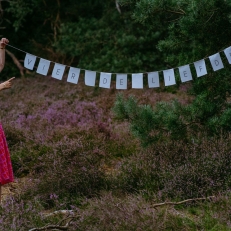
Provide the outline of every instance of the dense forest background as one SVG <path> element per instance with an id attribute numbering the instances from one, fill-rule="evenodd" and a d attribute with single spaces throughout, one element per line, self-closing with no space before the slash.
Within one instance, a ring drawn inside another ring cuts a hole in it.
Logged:
<path id="1" fill-rule="evenodd" d="M 3 187 L 4 199 L 0 207 L 0 218 L 1 230 L 7 231 L 26 230 L 84 230 L 231 230 L 231 198 L 230 194 L 231 180 L 231 144 L 230 139 L 231 125 L 231 107 L 230 103 L 231 83 L 231 69 L 223 50 L 231 45 L 231 2 L 224 0 L 181 1 L 171 0 L 108 0 L 104 1 L 82 0 L 12 0 L 1 2 L 1 37 L 8 37 L 11 46 L 7 46 L 6 65 L 1 74 L 1 80 L 16 76 L 13 87 L 0 95 L 0 115 L 10 150 L 16 181 Z M 74 67 L 101 72 L 120 73 L 144 73 L 144 89 L 132 89 L 129 75 L 128 89 L 123 91 L 116 90 L 113 81 L 111 89 L 85 86 L 83 69 L 77 86 L 66 82 L 66 76 L 60 81 L 51 77 L 51 69 L 47 76 L 36 75 L 36 68 L 29 72 L 21 68 L 25 55 L 23 51 L 51 61 Z M 163 73 L 160 72 L 161 87 L 153 89 L 147 86 L 147 72 L 175 68 L 176 86 L 164 86 Z M 176 67 L 190 64 L 193 80 L 182 84 Z M 207 57 L 219 51 L 225 68 L 214 72 Z M 193 62 L 205 58 L 208 74 L 197 79 Z"/>
<path id="2" fill-rule="evenodd" d="M 160 27 L 154 31 L 132 20 L 130 7 L 119 8 L 122 12 L 118 12 L 115 1 L 47 1 L 39 1 L 3 1 L 2 4 L 2 28 L 3 26 L 2 35 L 10 38 L 11 44 L 41 57 L 48 58 L 55 62 L 61 62 L 67 65 L 71 65 L 81 67 L 85 69 L 116 72 L 126 72 L 152 70 L 160 67 L 160 61 L 161 53 L 157 51 L 156 44 L 165 31 L 165 29 Z M 18 52 L 18 58 L 23 58 L 22 54 Z"/>
<path id="3" fill-rule="evenodd" d="M 64 1 L 2 1 L 2 31 L 4 36 L 9 38 L 12 44 L 27 52 L 52 61 L 89 70 L 95 70 L 100 72 L 121 73 L 136 73 L 141 72 L 145 73 L 153 71 L 174 68 L 200 60 L 220 51 L 225 48 L 230 46 L 230 3 L 226 1 L 182 1 L 108 1 L 104 2 L 96 1 Z M 230 88 L 229 65 L 222 51 L 222 56 L 227 67 L 216 73 L 212 71 L 211 66 L 207 59 L 207 66 L 210 78 L 204 78 L 200 81 L 196 76 L 195 71 L 192 67 L 194 79 L 190 94 L 197 96 L 190 106 L 183 107 L 176 102 L 169 106 L 160 106 L 166 112 L 174 111 L 169 118 L 168 113 L 161 113 L 167 115 L 160 123 L 158 112 L 149 115 L 143 109 L 141 115 L 133 115 L 129 112 L 125 112 L 124 118 L 131 118 L 130 122 L 136 127 L 134 132 L 146 143 L 152 142 L 167 134 L 164 132 L 149 136 L 161 127 L 171 134 L 174 139 L 191 138 L 188 134 L 197 133 L 203 127 L 207 135 L 212 136 L 230 131 L 231 110 L 227 100 L 230 94 Z M 152 117 L 153 124 L 158 123 L 157 127 L 146 125 L 139 126 L 141 120 L 145 120 L 148 116 Z M 122 104 L 114 109 L 121 119 L 126 103 L 122 100 Z M 12 65 L 6 67 L 3 76 L 14 74 Z M 24 59 L 25 53 L 14 50 L 15 55 L 20 60 Z M 181 84 L 178 72 L 176 72 L 177 83 L 176 88 Z M 167 89 L 171 91 L 172 87 Z"/>
<path id="4" fill-rule="evenodd" d="M 193 1 L 189 3 L 185 1 L 104 1 L 58 1 L 53 0 L 49 1 L 36 0 L 24 1 L 1 1 L 2 14 L 1 31 L 2 36 L 8 37 L 12 44 L 24 50 L 45 58 L 51 59 L 55 62 L 61 62 L 68 65 L 78 66 L 87 69 L 115 72 L 141 72 L 165 69 L 191 63 L 221 50 L 230 45 L 229 37 L 230 15 L 230 3 L 226 1 Z M 19 51 L 18 58 L 24 58 Z"/>

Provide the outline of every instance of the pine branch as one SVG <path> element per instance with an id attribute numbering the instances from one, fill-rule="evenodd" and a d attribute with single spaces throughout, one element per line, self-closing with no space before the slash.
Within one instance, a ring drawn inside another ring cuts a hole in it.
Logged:
<path id="1" fill-rule="evenodd" d="M 185 13 L 185 12 L 181 10 L 182 11 L 178 11 L 166 10 L 168 12 L 178 14 L 184 15 Z"/>

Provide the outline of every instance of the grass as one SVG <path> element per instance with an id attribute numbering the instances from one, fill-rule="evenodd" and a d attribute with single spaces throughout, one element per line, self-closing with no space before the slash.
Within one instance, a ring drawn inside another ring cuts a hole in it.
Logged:
<path id="1" fill-rule="evenodd" d="M 231 230 L 231 197 L 229 190 L 231 184 L 230 153 L 230 137 L 213 140 L 203 140 L 199 143 L 191 145 L 182 142 L 163 144 L 158 144 L 143 150 L 138 140 L 129 133 L 129 124 L 116 121 L 111 111 L 118 91 L 112 85 L 111 89 L 94 88 L 85 86 L 81 77 L 77 85 L 42 76 L 36 76 L 23 79 L 16 79 L 12 88 L 0 93 L 1 119 L 9 146 L 16 180 L 15 184 L 5 186 L 15 191 L 5 199 L 0 210 L 1 231 L 28 230 L 34 227 L 42 227 L 49 223 L 54 224 L 60 221 L 62 217 L 53 217 L 45 218 L 44 213 L 62 209 L 72 209 L 77 215 L 70 226 L 70 230 L 159 230 Z M 158 101 L 168 101 L 176 98 L 181 102 L 186 104 L 193 99 L 185 94 L 189 84 L 184 84 L 177 90 L 149 89 L 139 90 L 129 89 L 123 92 L 125 96 L 134 95 L 141 104 L 149 104 L 154 106 Z M 213 196 L 217 197 L 213 200 L 198 201 L 175 206 L 162 206 L 157 209 L 153 208 L 153 204 L 165 201 L 179 201 L 195 197 Z"/>

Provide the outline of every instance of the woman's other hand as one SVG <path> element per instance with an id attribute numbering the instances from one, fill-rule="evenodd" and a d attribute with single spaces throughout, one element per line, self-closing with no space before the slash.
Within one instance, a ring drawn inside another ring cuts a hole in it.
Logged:
<path id="1" fill-rule="evenodd" d="M 16 78 L 14 77 L 13 77 L 8 80 L 0 84 L 0 88 L 1 90 L 11 88 L 12 84 L 12 80 Z"/>

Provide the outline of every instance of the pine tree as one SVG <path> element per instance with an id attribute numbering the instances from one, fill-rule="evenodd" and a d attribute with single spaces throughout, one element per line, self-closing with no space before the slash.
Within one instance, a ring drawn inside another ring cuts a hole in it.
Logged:
<path id="1" fill-rule="evenodd" d="M 198 78 L 192 69 L 193 75 L 192 87 L 188 93 L 194 95 L 194 99 L 191 104 L 185 106 L 176 101 L 169 103 L 159 103 L 154 109 L 146 105 L 139 105 L 134 98 L 125 99 L 120 95 L 117 99 L 113 110 L 118 118 L 123 119 L 128 119 L 131 124 L 131 129 L 136 136 L 139 137 L 144 145 L 168 138 L 175 139 L 194 140 L 200 136 L 217 136 L 222 134 L 226 135 L 230 133 L 231 129 L 231 108 L 228 100 L 230 96 L 231 88 L 231 84 L 230 67 L 222 51 L 221 54 L 225 67 L 224 69 L 214 72 L 207 58 L 206 65 L 208 69 L 208 75 Z M 164 38 L 160 39 L 157 46 L 163 58 L 163 70 L 172 67 L 178 67 L 207 57 L 220 51 L 225 48 L 230 46 L 231 30 L 229 29 L 231 25 L 231 2 L 220 0 L 185 1 L 143 0 L 121 0 L 119 4 L 130 6 L 133 11 L 133 19 L 140 23 L 144 24 L 150 30 L 155 29 L 153 24 L 158 18 L 160 27 L 166 27 L 167 31 Z M 131 111 L 129 105 L 133 105 Z"/>

